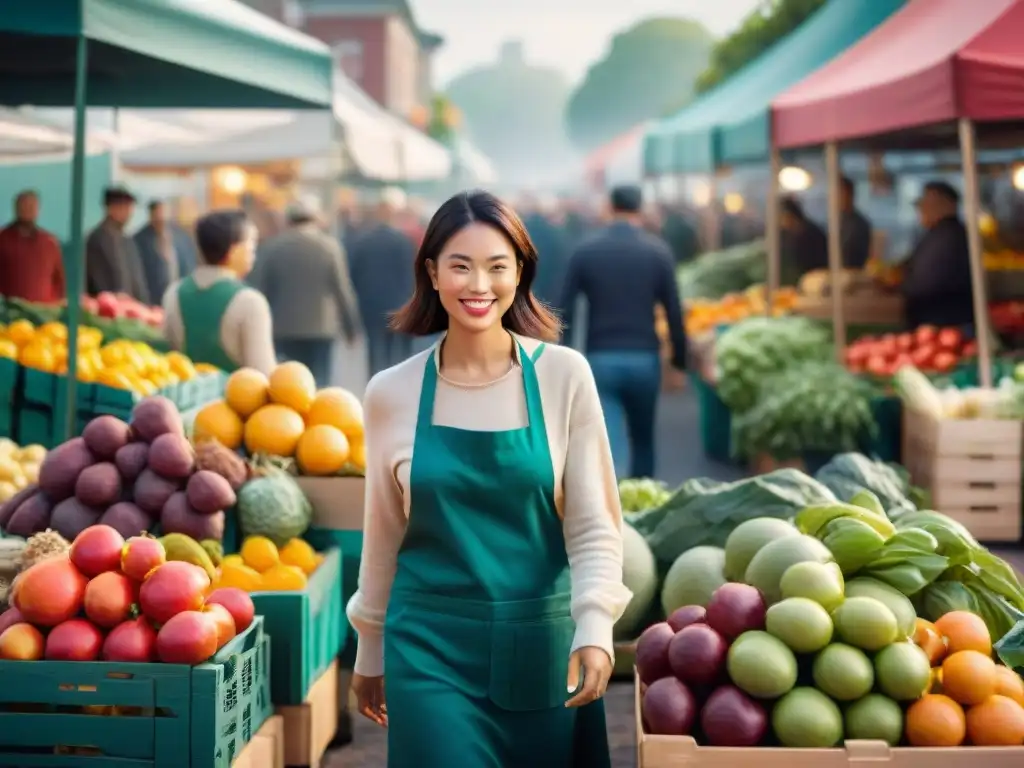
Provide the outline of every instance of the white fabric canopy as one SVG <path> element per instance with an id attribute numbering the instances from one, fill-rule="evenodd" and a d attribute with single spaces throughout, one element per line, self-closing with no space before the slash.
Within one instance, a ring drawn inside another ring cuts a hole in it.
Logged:
<path id="1" fill-rule="evenodd" d="M 0 108 L 0 161 L 23 161 L 43 157 L 59 156 L 70 152 L 73 145 L 73 137 L 68 131 L 57 125 L 53 125 L 30 114 L 17 110 Z M 95 143 L 88 149 L 94 152 L 97 148 Z"/>
<path id="2" fill-rule="evenodd" d="M 456 140 L 454 160 L 458 167 L 459 172 L 464 178 L 472 183 L 485 185 L 496 183 L 498 176 L 496 170 L 490 159 L 471 142 L 467 139 L 461 137 Z"/>
<path id="3" fill-rule="evenodd" d="M 304 178 L 326 177 L 333 151 L 331 117 L 327 112 L 307 111 L 277 112 L 278 120 L 269 124 L 267 113 L 236 110 L 221 111 L 222 124 L 234 127 L 218 132 L 211 127 L 203 130 L 207 140 L 191 140 L 187 137 L 138 146 L 122 153 L 121 160 L 126 167 L 140 169 L 166 167 L 205 167 L 224 164 L 249 165 L 288 160 L 302 160 Z M 334 116 L 340 129 L 340 138 L 346 153 L 362 176 L 387 182 L 422 181 L 447 178 L 453 167 L 448 150 L 432 139 L 382 108 L 350 81 L 338 74 L 335 86 Z M 196 135 L 197 129 L 179 117 L 178 125 Z"/>

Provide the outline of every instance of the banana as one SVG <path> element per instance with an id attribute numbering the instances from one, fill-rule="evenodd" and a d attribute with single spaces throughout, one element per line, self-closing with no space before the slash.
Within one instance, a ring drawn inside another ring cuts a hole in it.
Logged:
<path id="1" fill-rule="evenodd" d="M 200 567 L 205 571 L 212 581 L 216 578 L 217 572 L 209 554 L 201 545 L 189 536 L 178 533 L 170 533 L 159 539 L 165 550 L 167 559 L 171 561 L 178 561 L 187 562 Z"/>

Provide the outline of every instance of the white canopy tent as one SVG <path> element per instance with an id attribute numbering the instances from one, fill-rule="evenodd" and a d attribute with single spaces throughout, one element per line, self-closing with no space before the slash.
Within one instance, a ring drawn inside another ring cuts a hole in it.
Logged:
<path id="1" fill-rule="evenodd" d="M 69 155 L 73 144 L 73 137 L 69 131 L 60 126 L 51 123 L 23 110 L 0 108 L 0 163 L 20 162 Z M 94 141 L 89 148 L 90 153 L 104 148 Z"/>
<path id="2" fill-rule="evenodd" d="M 452 171 L 452 161 L 447 149 L 402 120 L 382 108 L 353 83 L 340 75 L 335 79 L 334 127 L 328 113 L 306 112 L 279 112 L 275 123 L 245 110 L 228 110 L 220 114 L 236 128 L 225 133 L 206 131 L 206 140 L 177 140 L 153 142 L 122 152 L 121 161 L 126 167 L 138 170 L 149 168 L 197 168 L 218 165 L 252 165 L 288 160 L 301 160 L 303 179 L 323 179 L 329 174 L 336 136 L 344 152 L 344 156 L 361 176 L 386 182 L 422 181 L 446 178 Z"/>
<path id="3" fill-rule="evenodd" d="M 457 167 L 457 174 L 462 182 L 485 185 L 494 184 L 498 178 L 496 170 L 490 159 L 470 141 L 463 137 L 456 138 L 453 160 Z"/>

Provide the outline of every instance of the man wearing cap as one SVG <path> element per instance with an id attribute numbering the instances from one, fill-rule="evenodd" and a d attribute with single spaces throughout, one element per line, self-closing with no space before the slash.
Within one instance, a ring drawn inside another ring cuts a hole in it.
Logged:
<path id="1" fill-rule="evenodd" d="M 104 191 L 105 219 L 89 234 L 86 244 L 86 292 L 91 295 L 107 292 L 127 294 L 147 305 L 152 303 L 145 281 L 141 262 L 135 243 L 125 232 L 125 227 L 133 215 L 136 198 L 124 188 L 112 187 Z"/>
<path id="2" fill-rule="evenodd" d="M 588 306 L 585 350 L 597 385 L 618 477 L 653 477 L 655 470 L 655 419 L 662 378 L 660 342 L 655 326 L 655 309 L 660 303 L 666 314 L 672 349 L 670 364 L 679 371 L 686 369 L 686 339 L 671 250 L 661 238 L 643 230 L 641 189 L 633 185 L 612 189 L 610 202 L 612 223 L 607 229 L 587 240 L 576 249 L 569 262 L 561 304 L 565 326 L 563 338 L 571 338 L 577 296 L 584 295 Z"/>
<path id="3" fill-rule="evenodd" d="M 933 181 L 926 184 L 916 204 L 920 223 L 924 231 L 906 263 L 902 290 L 905 301 L 905 315 L 907 324 L 911 329 L 922 325 L 949 326 L 968 326 L 974 323 L 974 311 L 967 231 L 958 214 L 959 194 L 951 185 L 942 181 Z"/>
<path id="4" fill-rule="evenodd" d="M 359 326 L 358 311 L 344 252 L 339 241 L 321 230 L 319 207 L 314 198 L 293 203 L 287 211 L 288 229 L 269 239 L 260 251 L 249 282 L 264 294 L 272 311 L 275 348 L 282 357 L 303 363 L 311 370 L 319 388 L 329 386 L 331 377 L 334 345 L 340 334 L 350 342 L 357 337 Z"/>
<path id="5" fill-rule="evenodd" d="M 416 248 L 409 235 L 398 228 L 396 217 L 404 210 L 406 202 L 404 193 L 395 187 L 382 190 L 373 225 L 351 241 L 350 260 L 353 285 L 359 302 L 359 309 L 366 333 L 369 372 L 371 376 L 404 360 L 412 353 L 411 338 L 391 330 L 388 325 L 390 314 L 400 308 L 412 295 L 414 273 L 413 266 Z"/>

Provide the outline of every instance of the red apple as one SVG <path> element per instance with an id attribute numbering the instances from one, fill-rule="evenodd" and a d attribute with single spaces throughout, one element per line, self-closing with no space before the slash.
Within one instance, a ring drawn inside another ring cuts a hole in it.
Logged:
<path id="1" fill-rule="evenodd" d="M 217 652 L 218 629 L 216 620 L 211 614 L 193 610 L 189 610 L 175 615 L 168 620 L 157 634 L 156 648 L 158 656 L 162 662 L 167 663 L 195 665 L 205 662 Z"/>
<path id="2" fill-rule="evenodd" d="M 127 576 L 138 581 L 144 581 L 149 573 L 166 562 L 166 553 L 161 543 L 156 539 L 149 536 L 130 537 L 125 544 L 121 556 L 121 571 Z"/>
<path id="3" fill-rule="evenodd" d="M 214 590 L 206 599 L 206 604 L 218 604 L 226 608 L 233 618 L 236 633 L 244 632 L 252 622 L 255 612 L 253 601 L 248 593 L 238 588 L 230 587 L 223 587 Z"/>
<path id="4" fill-rule="evenodd" d="M 44 658 L 53 661 L 93 661 L 98 658 L 103 642 L 103 634 L 95 625 L 84 619 L 75 618 L 64 622 L 51 629 L 46 639 Z"/>
<path id="5" fill-rule="evenodd" d="M 103 645 L 102 652 L 102 658 L 107 661 L 132 662 L 152 662 L 156 660 L 156 642 L 157 634 L 148 620 L 143 615 L 116 626 L 108 635 Z"/>
<path id="6" fill-rule="evenodd" d="M 70 549 L 70 561 L 87 577 L 94 577 L 109 571 L 118 571 L 121 566 L 122 553 L 125 545 L 124 539 L 118 531 L 108 525 L 94 525 L 83 530 L 74 540 Z"/>
<path id="7" fill-rule="evenodd" d="M 139 602 L 143 613 L 158 625 L 164 624 L 177 614 L 188 611 L 199 611 L 204 603 L 204 595 L 210 584 L 209 577 L 203 569 L 192 564 L 178 561 L 171 561 L 159 566 L 146 578 L 141 587 L 139 595 Z"/>

